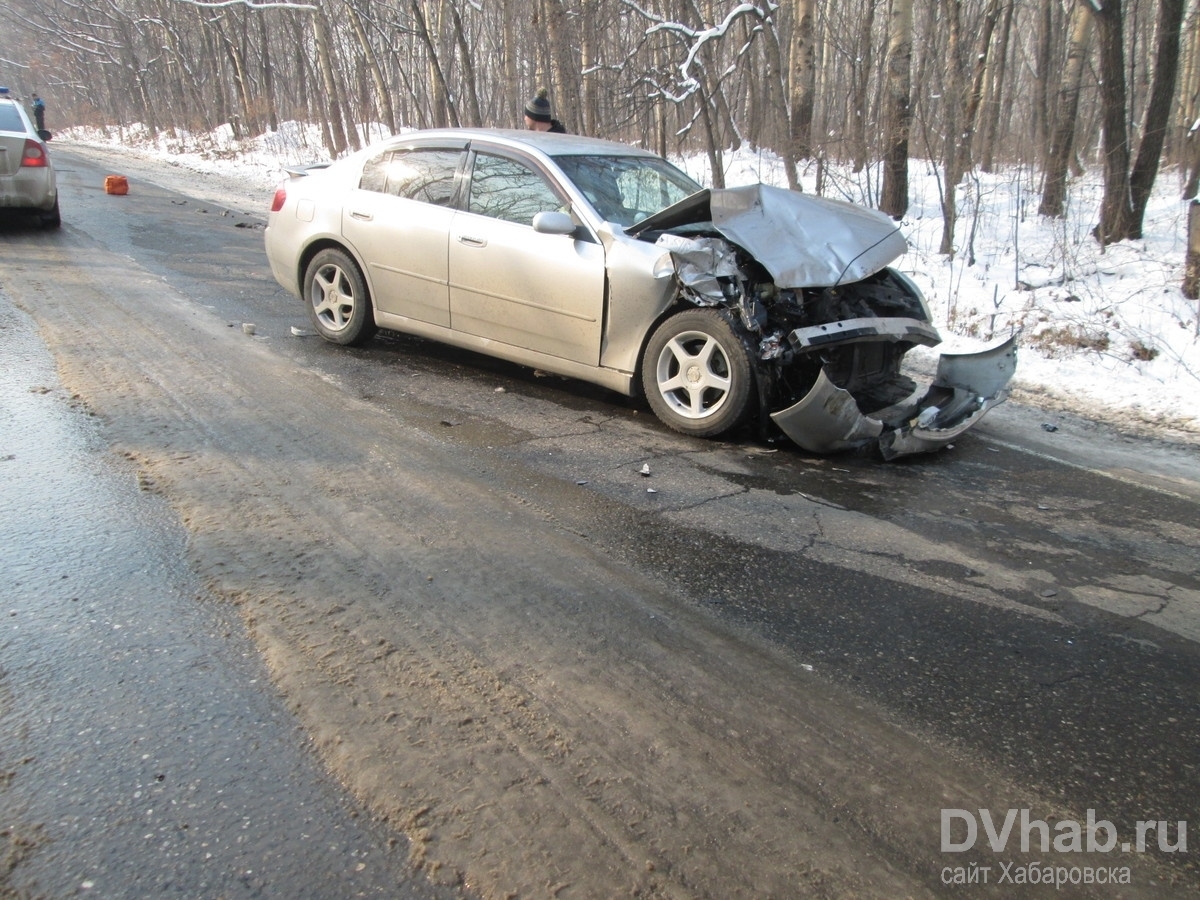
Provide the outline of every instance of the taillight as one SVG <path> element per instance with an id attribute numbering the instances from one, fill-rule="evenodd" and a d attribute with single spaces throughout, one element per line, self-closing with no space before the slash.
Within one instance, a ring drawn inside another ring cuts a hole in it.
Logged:
<path id="1" fill-rule="evenodd" d="M 274 195 L 270 210 L 272 213 L 277 212 L 282 208 L 286 200 L 286 188 L 281 184 L 277 189 Z"/>
<path id="2" fill-rule="evenodd" d="M 22 167 L 47 167 L 49 164 L 48 156 L 42 146 L 32 139 L 26 139 L 21 164 Z"/>

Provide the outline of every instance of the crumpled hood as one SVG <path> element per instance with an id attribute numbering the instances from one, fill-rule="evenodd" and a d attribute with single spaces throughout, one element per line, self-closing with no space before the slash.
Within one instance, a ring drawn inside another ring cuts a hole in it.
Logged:
<path id="1" fill-rule="evenodd" d="M 826 287 L 858 281 L 880 271 L 907 251 L 907 241 L 894 222 L 881 212 L 851 204 L 761 184 L 733 188 L 705 189 L 630 227 L 627 232 L 635 235 L 650 229 L 664 229 L 709 222 L 726 238 L 744 249 L 766 268 L 780 288 Z"/>

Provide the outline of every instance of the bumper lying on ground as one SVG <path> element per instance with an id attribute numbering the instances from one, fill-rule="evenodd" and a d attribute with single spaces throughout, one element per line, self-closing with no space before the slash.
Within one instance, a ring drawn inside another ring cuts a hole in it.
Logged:
<path id="1" fill-rule="evenodd" d="M 793 405 L 770 416 L 782 431 L 801 448 L 816 453 L 830 453 L 862 446 L 875 441 L 885 460 L 940 449 L 977 424 L 987 411 L 1007 399 L 1007 386 L 1015 370 L 1016 359 L 1016 336 L 976 353 L 941 355 L 934 380 L 917 400 L 901 404 L 872 416 L 863 414 L 851 393 L 833 384 L 823 370 L 810 392 Z"/>

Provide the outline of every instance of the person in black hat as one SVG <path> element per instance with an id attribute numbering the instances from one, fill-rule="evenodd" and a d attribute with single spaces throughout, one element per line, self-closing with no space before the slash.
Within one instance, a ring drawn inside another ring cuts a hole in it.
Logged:
<path id="1" fill-rule="evenodd" d="M 560 121 L 552 117 L 547 88 L 540 88 L 534 98 L 525 105 L 524 116 L 526 128 L 530 130 L 555 133 L 567 133 L 565 128 Z"/>

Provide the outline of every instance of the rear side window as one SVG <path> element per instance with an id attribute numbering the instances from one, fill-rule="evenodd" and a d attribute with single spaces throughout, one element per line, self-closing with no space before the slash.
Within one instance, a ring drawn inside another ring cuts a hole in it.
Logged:
<path id="1" fill-rule="evenodd" d="M 381 193 L 385 191 L 386 183 L 386 169 L 393 155 L 390 150 L 370 158 L 364 166 L 359 186 L 363 190 Z"/>
<path id="2" fill-rule="evenodd" d="M 456 175 L 463 151 L 446 149 L 415 149 L 383 152 L 366 162 L 359 188 L 442 206 L 452 206 L 454 198 Z"/>
<path id="3" fill-rule="evenodd" d="M 451 205 L 454 197 L 455 178 L 463 152 L 456 150 L 429 150 L 397 151 L 388 170 L 387 191 L 397 196 L 443 206 Z"/>
<path id="4" fill-rule="evenodd" d="M 27 131 L 25 124 L 18 111 L 12 104 L 6 103 L 0 103 L 0 131 L 23 132 Z"/>

